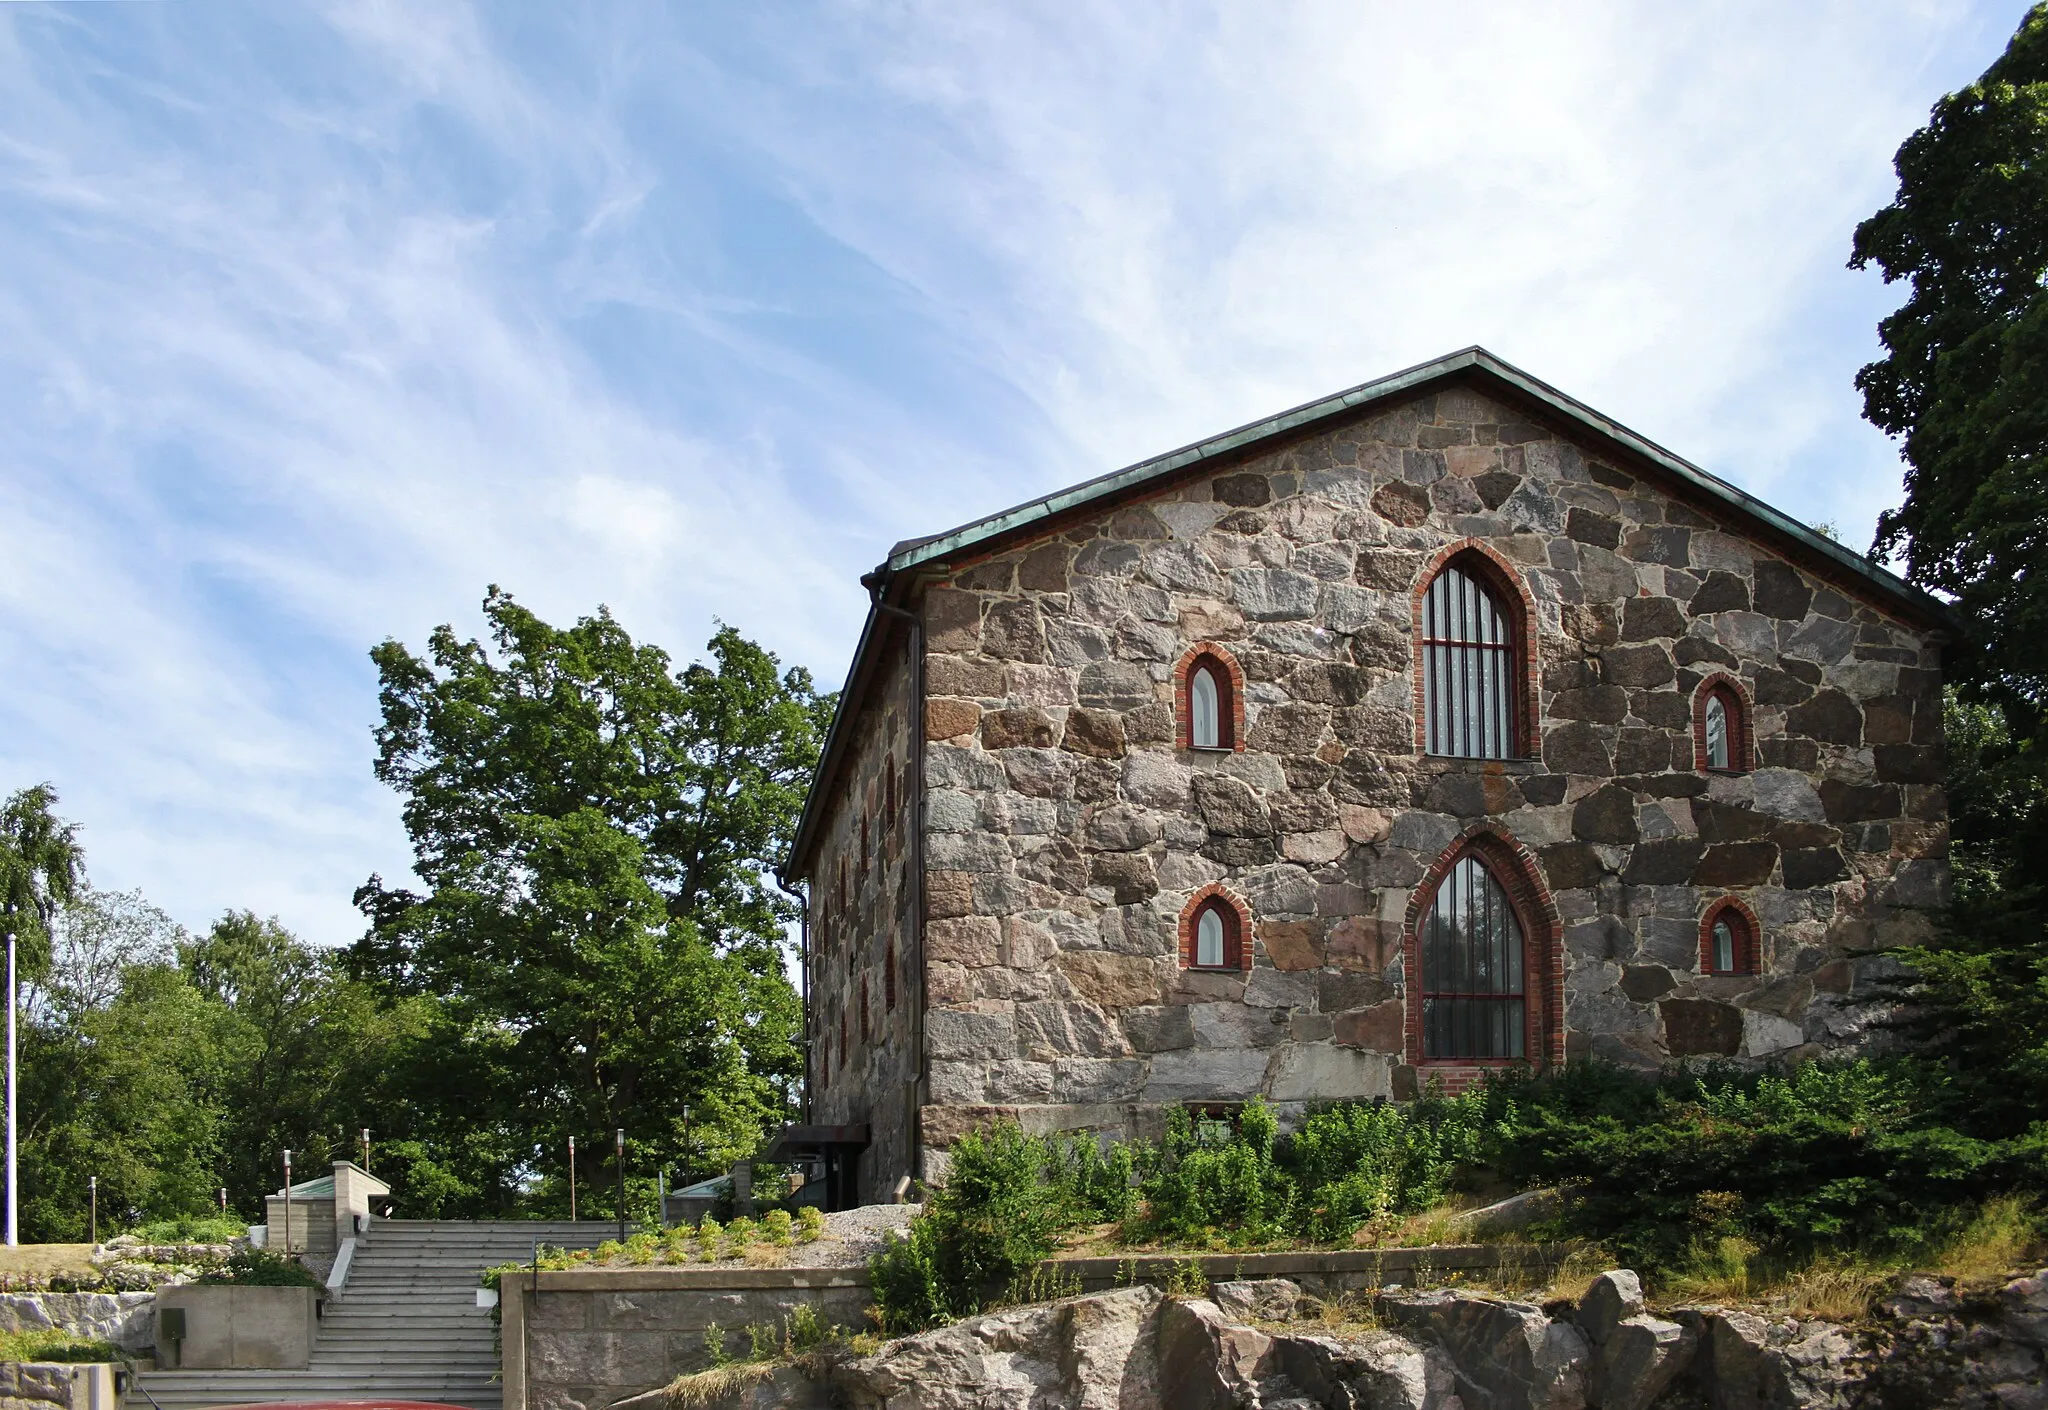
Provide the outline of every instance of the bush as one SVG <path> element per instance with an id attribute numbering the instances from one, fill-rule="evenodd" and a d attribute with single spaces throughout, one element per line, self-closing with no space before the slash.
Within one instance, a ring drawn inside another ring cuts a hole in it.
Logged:
<path id="1" fill-rule="evenodd" d="M 224 1244 L 247 1239 L 249 1226 L 241 1220 L 219 1215 L 190 1216 L 186 1215 L 144 1223 L 129 1232 L 147 1244 Z"/>
<path id="2" fill-rule="evenodd" d="M 893 1334 L 923 1329 L 979 1310 L 986 1298 L 1050 1255 L 1058 1232 L 1072 1219 L 1072 1208 L 1060 1178 L 1061 1152 L 1044 1140 L 1026 1135 L 1014 1125 L 1001 1125 L 962 1137 L 953 1145 L 948 1182 L 912 1222 L 906 1236 L 889 1240 L 870 1262 L 871 1278 L 884 1330 Z"/>
<path id="3" fill-rule="evenodd" d="M 1235 1130 L 1225 1121 L 1197 1117 L 1183 1107 L 1170 1111 L 1165 1135 L 1159 1147 L 1147 1153 L 1142 1191 L 1147 1206 L 1137 1232 L 1153 1238 L 1203 1241 L 1222 1231 L 1237 1242 L 1259 1242 L 1280 1231 L 1291 1193 L 1276 1166 L 1274 1152 L 1278 1134 L 1277 1122 L 1265 1102 L 1255 1099 L 1242 1108 Z"/>
<path id="4" fill-rule="evenodd" d="M 207 1269 L 195 1279 L 196 1283 L 211 1285 L 285 1286 L 322 1287 L 323 1283 L 293 1257 L 263 1249 L 242 1248 L 236 1250 L 223 1262 Z"/>
<path id="5" fill-rule="evenodd" d="M 45 1328 L 19 1331 L 0 1331 L 0 1362 L 86 1363 L 123 1361 L 125 1357 L 118 1347 L 108 1342 L 78 1336 L 62 1330 Z"/>

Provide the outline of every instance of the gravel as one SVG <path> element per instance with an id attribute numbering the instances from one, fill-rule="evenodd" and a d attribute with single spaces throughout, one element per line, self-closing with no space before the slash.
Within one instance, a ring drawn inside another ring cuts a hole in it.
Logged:
<path id="1" fill-rule="evenodd" d="M 912 1217 L 921 1211 L 922 1204 L 900 1204 L 865 1206 L 825 1215 L 824 1234 L 815 1243 L 794 1245 L 788 1251 L 787 1267 L 838 1267 L 859 1265 L 881 1247 L 885 1233 L 902 1233 Z"/>

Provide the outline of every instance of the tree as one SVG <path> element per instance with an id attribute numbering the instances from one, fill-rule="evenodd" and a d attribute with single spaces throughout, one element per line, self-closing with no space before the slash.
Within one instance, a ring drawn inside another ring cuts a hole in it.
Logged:
<path id="1" fill-rule="evenodd" d="M 2048 699 L 2048 414 L 2048 3 L 2030 9 L 2004 54 L 1976 82 L 1936 103 L 1929 123 L 1909 137 L 1896 154 L 1899 189 L 1893 202 L 1857 226 L 1851 267 L 1877 266 L 1887 281 L 1910 280 L 1910 296 L 1879 328 L 1887 355 L 1858 374 L 1868 420 L 1904 442 L 1906 503 L 1880 517 L 1874 552 L 1903 551 L 1908 579 L 1954 598 L 1969 633 L 1951 657 L 1951 677 L 2002 703 L 2031 734 Z"/>
<path id="2" fill-rule="evenodd" d="M 0 906 L 6 930 L 16 936 L 20 970 L 26 978 L 41 974 L 49 962 L 51 935 L 57 912 L 77 891 L 83 880 L 83 852 L 76 839 L 76 827 L 54 816 L 58 796 L 49 784 L 38 784 L 16 791 L 0 808 Z"/>
<path id="3" fill-rule="evenodd" d="M 773 657 L 725 626 L 709 642 L 711 661 L 672 672 L 665 652 L 633 641 L 607 611 L 556 629 L 493 587 L 483 602 L 493 645 L 435 630 L 425 660 L 391 640 L 372 651 L 381 679 L 378 777 L 400 790 L 424 895 L 370 880 L 355 897 L 372 924 L 350 962 L 393 992 L 437 994 L 447 1006 L 437 1037 L 445 1060 L 408 1079 L 416 1111 L 447 1102 L 469 1128 L 495 1121 L 501 1157 L 532 1173 L 559 1170 L 563 1138 L 572 1134 L 605 1165 L 614 1127 L 627 1128 L 639 1160 L 706 1171 L 753 1150 L 764 1127 L 785 1115 L 799 1073 L 800 1010 L 781 963 L 794 904 L 767 880 L 787 849 L 831 707 L 801 668 L 781 672 Z M 462 1090 L 436 1092 L 445 1074 L 459 1074 Z M 682 1107 L 692 1108 L 686 1149 Z"/>

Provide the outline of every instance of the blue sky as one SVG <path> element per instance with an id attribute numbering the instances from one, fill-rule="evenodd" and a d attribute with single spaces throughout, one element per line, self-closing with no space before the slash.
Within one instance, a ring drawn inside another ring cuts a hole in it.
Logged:
<path id="1" fill-rule="evenodd" d="M 249 906 L 329 943 L 358 933 L 348 895 L 371 872 L 406 873 L 396 800 L 370 777 L 374 642 L 476 626 L 487 583 L 562 621 L 607 602 L 634 633 L 690 657 L 722 618 L 836 684 L 865 606 L 857 580 L 892 544 L 1475 341 L 1856 547 L 1900 489 L 1895 449 L 1862 422 L 1851 382 L 1897 292 L 1843 268 L 1854 223 L 1890 198 L 1890 155 L 1937 97 L 1982 72 L 2026 9 L 2005 3 L 1092 4 L 597 5 L 189 2 L 0 4 L 0 787 L 52 780 L 82 829 L 97 884 L 139 888 L 189 926 Z"/>

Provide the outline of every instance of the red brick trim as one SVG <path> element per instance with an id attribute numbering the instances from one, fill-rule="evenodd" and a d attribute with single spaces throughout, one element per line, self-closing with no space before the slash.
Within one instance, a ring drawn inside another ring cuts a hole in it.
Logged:
<path id="1" fill-rule="evenodd" d="M 1513 908 L 1524 937 L 1525 1015 L 1525 1062 L 1537 1066 L 1561 1066 L 1564 1060 L 1564 985 L 1560 913 L 1545 882 L 1536 856 L 1507 830 L 1491 822 L 1477 822 L 1466 828 L 1432 865 L 1412 892 L 1405 912 L 1402 938 L 1406 1004 L 1404 1018 L 1406 1059 L 1425 1080 L 1436 1077 L 1460 1090 L 1472 1080 L 1460 1074 L 1519 1065 L 1513 1061 L 1477 1062 L 1467 1059 L 1425 1059 L 1423 1049 L 1420 926 L 1433 906 L 1438 887 L 1463 857 L 1476 853 L 1500 883 Z"/>
<path id="2" fill-rule="evenodd" d="M 1537 754 L 1534 722 L 1541 718 L 1536 644 L 1537 604 L 1518 567 L 1483 540 L 1468 538 L 1442 547 L 1428 560 L 1411 590 L 1411 665 L 1415 752 L 1427 751 L 1427 720 L 1425 715 L 1424 632 L 1424 603 L 1430 585 L 1443 570 L 1454 563 L 1483 580 L 1500 597 L 1512 629 L 1521 685 L 1512 706 L 1515 757 L 1533 757 Z"/>
<path id="3" fill-rule="evenodd" d="M 1220 883 L 1209 883 L 1194 892 L 1181 912 L 1178 924 L 1178 943 L 1182 968 L 1218 972 L 1219 967 L 1197 966 L 1195 962 L 1196 925 L 1201 911 L 1210 908 L 1210 902 L 1220 902 L 1225 913 L 1224 963 L 1219 970 L 1240 971 L 1251 969 L 1252 916 L 1247 903 Z"/>
<path id="4" fill-rule="evenodd" d="M 1707 907 L 1700 921 L 1700 954 L 1699 971 L 1702 975 L 1719 974 L 1753 975 L 1761 972 L 1761 926 L 1754 911 L 1742 898 L 1730 895 L 1719 898 Z M 1735 937 L 1734 958 L 1736 967 L 1731 971 L 1717 971 L 1712 968 L 1712 933 L 1716 922 L 1731 914 L 1736 922 L 1731 928 Z"/>
<path id="5" fill-rule="evenodd" d="M 1191 713 L 1189 695 L 1189 680 L 1194 667 L 1205 659 L 1221 670 L 1226 678 L 1223 685 L 1227 699 L 1219 702 L 1222 707 L 1219 723 L 1227 732 L 1228 747 L 1241 752 L 1245 747 L 1245 677 L 1234 657 L 1227 649 L 1213 642 L 1203 641 L 1190 648 L 1174 666 L 1173 676 L 1176 748 L 1191 749 Z"/>
<path id="6" fill-rule="evenodd" d="M 1703 772 L 1745 773 L 1754 769 L 1754 746 L 1753 703 L 1748 689 L 1740 679 L 1724 672 L 1716 672 L 1703 679 L 1694 691 L 1692 713 L 1695 770 Z M 1722 694 L 1729 716 L 1730 768 L 1711 770 L 1707 760 L 1706 708 L 1709 697 L 1718 692 Z"/>

